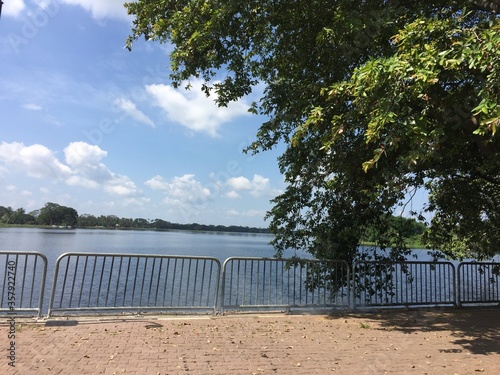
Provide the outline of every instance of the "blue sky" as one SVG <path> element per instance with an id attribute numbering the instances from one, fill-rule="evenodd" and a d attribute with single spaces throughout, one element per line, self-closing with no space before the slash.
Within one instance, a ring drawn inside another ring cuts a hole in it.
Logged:
<path id="1" fill-rule="evenodd" d="M 4 0 L 0 29 L 0 206 L 22 207 L 29 211 L 40 208 L 48 201 L 75 208 L 80 213 L 151 219 L 159 218 L 173 222 L 232 225 L 265 226 L 264 215 L 271 207 L 269 200 L 284 190 L 285 186 L 275 158 L 281 153 L 280 149 L 254 156 L 242 153 L 242 149 L 251 142 L 264 118 L 247 113 L 249 103 L 258 98 L 259 88 L 250 96 L 226 108 L 219 108 L 199 90 L 200 82 L 192 79 L 193 88 L 189 91 L 172 89 L 169 79 L 169 46 L 138 41 L 131 52 L 124 49 L 125 39 L 129 34 L 131 22 L 120 0 Z"/>

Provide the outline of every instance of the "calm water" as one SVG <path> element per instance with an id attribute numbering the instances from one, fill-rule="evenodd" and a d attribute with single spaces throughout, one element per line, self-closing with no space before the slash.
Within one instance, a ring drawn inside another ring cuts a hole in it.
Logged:
<path id="1" fill-rule="evenodd" d="M 47 256 L 49 263 L 54 263 L 58 256 L 67 252 L 127 253 L 142 254 L 212 256 L 222 261 L 232 256 L 270 257 L 274 254 L 273 247 L 269 245 L 272 235 L 264 234 L 194 232 L 186 231 L 169 231 L 165 232 L 145 231 L 104 230 L 75 229 L 71 230 L 61 229 L 17 228 L 0 228 L 0 250 L 27 251 L 37 251 Z"/>
<path id="2" fill-rule="evenodd" d="M 234 233 L 178 231 L 168 231 L 164 232 L 148 231 L 105 230 L 79 229 L 68 230 L 64 229 L 16 228 L 0 228 L 0 251 L 34 251 L 39 252 L 47 256 L 49 264 L 53 264 L 60 255 L 67 252 L 85 252 L 175 255 L 208 256 L 217 257 L 221 262 L 230 257 L 273 257 L 274 249 L 269 243 L 274 236 L 270 234 L 258 234 Z M 409 260 L 415 260 L 426 261 L 431 259 L 425 250 L 414 250 L 413 254 L 418 255 L 418 260 L 410 255 Z M 307 252 L 291 252 L 283 256 L 288 257 L 295 255 L 305 258 L 311 258 Z M 494 260 L 499 261 L 500 256 L 496 256 Z"/>
<path id="3" fill-rule="evenodd" d="M 103 230 L 74 229 L 72 230 L 60 229 L 20 228 L 0 228 L 0 251 L 32 251 L 44 254 L 47 258 L 47 276 L 43 311 L 46 312 L 57 258 L 64 253 L 73 252 L 142 254 L 193 256 L 206 256 L 218 258 L 221 263 L 229 257 L 271 257 L 275 254 L 273 248 L 269 243 L 274 236 L 267 234 L 173 231 L 161 232 L 147 231 Z M 307 257 L 305 252 L 297 256 Z"/>
<path id="4" fill-rule="evenodd" d="M 162 232 L 148 231 L 96 230 L 77 229 L 73 230 L 57 229 L 23 228 L 0 228 L 0 251 L 32 251 L 44 254 L 47 258 L 47 281 L 45 290 L 44 307 L 45 313 L 49 295 L 49 289 L 52 283 L 56 261 L 59 256 L 68 252 L 109 253 L 142 254 L 204 256 L 215 257 L 222 262 L 230 257 L 273 257 L 274 249 L 269 243 L 274 237 L 269 234 L 257 234 L 175 231 Z M 431 260 L 425 250 L 414 250 L 413 254 L 417 255 L 420 261 Z M 295 255 L 304 258 L 311 258 L 306 252 L 284 254 L 286 258 Z M 408 260 L 416 260 L 411 255 Z"/>

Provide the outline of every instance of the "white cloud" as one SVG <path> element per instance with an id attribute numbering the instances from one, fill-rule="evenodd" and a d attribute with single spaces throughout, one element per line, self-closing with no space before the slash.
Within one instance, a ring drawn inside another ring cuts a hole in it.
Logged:
<path id="1" fill-rule="evenodd" d="M 22 0 L 5 0 L 2 9 L 2 16 L 18 17 L 25 8 L 26 6 L 24 1 Z"/>
<path id="2" fill-rule="evenodd" d="M 239 211 L 235 209 L 229 209 L 225 211 L 227 216 L 236 217 L 249 217 L 253 218 L 258 217 L 264 217 L 267 211 L 261 210 L 252 209 L 244 211 Z"/>
<path id="3" fill-rule="evenodd" d="M 114 104 L 122 110 L 128 115 L 140 122 L 152 127 L 156 127 L 154 123 L 150 118 L 137 108 L 135 104 L 129 100 L 122 98 L 120 98 L 115 100 Z"/>
<path id="4" fill-rule="evenodd" d="M 42 107 L 39 105 L 31 103 L 26 103 L 28 104 L 23 105 L 24 108 L 30 110 L 37 111 L 42 110 Z"/>
<path id="5" fill-rule="evenodd" d="M 52 181 L 63 181 L 70 186 L 80 186 L 94 189 L 101 188 L 109 194 L 124 197 L 141 196 L 142 192 L 129 177 L 113 173 L 100 161 L 107 156 L 107 152 L 94 145 L 83 142 L 72 142 L 64 150 L 66 165 L 58 160 L 53 151 L 42 145 L 36 144 L 29 146 L 16 142 L 11 143 L 1 142 L 0 147 L 0 168 L 7 173 L 18 173 L 41 179 L 48 179 Z"/>
<path id="6" fill-rule="evenodd" d="M 252 180 L 242 176 L 230 178 L 227 182 L 227 185 L 232 189 L 238 191 L 249 191 L 251 195 L 255 197 L 268 196 L 275 196 L 280 193 L 280 191 L 271 187 L 269 178 L 266 178 L 260 175 L 255 174 Z"/>
<path id="7" fill-rule="evenodd" d="M 5 163 L 5 167 L 10 171 L 22 171 L 35 178 L 52 178 L 57 179 L 70 177 L 71 173 L 71 169 L 67 166 L 61 163 L 55 156 L 53 152 L 43 145 L 37 144 L 26 146 L 22 143 L 16 142 L 10 143 L 2 142 L 0 145 L 0 162 Z"/>
<path id="8" fill-rule="evenodd" d="M 262 176 L 256 174 L 253 179 L 252 182 L 253 188 L 251 192 L 252 195 L 256 196 L 260 196 L 268 194 L 271 195 L 275 195 L 276 191 L 271 187 L 269 178 L 265 178 Z"/>
<path id="9" fill-rule="evenodd" d="M 67 184 L 71 186 L 80 186 L 91 189 L 96 189 L 100 186 L 97 182 L 87 178 L 85 178 L 81 176 L 70 176 L 66 181 Z"/>
<path id="10" fill-rule="evenodd" d="M 192 174 L 185 174 L 185 175 L 167 180 L 161 176 L 157 175 L 145 182 L 145 185 L 154 190 L 162 191 L 166 196 L 164 201 L 169 204 L 182 205 L 187 204 L 191 205 L 196 204 L 204 204 L 210 199 L 211 195 L 210 190 L 202 185 L 199 181 L 196 180 Z"/>
<path id="11" fill-rule="evenodd" d="M 105 191 L 113 195 L 126 196 L 132 196 L 141 193 L 140 189 L 135 185 L 135 183 L 126 176 L 117 175 L 115 174 L 111 174 L 111 178 L 107 182 L 104 188 Z"/>
<path id="12" fill-rule="evenodd" d="M 70 166 L 75 168 L 98 164 L 103 158 L 107 156 L 107 152 L 101 149 L 100 147 L 83 142 L 73 142 L 64 149 L 64 152 L 66 161 Z"/>
<path id="13" fill-rule="evenodd" d="M 162 84 L 147 85 L 146 90 L 153 98 L 156 105 L 164 110 L 168 118 L 195 132 L 205 132 L 212 136 L 218 136 L 217 131 L 221 125 L 230 121 L 239 116 L 248 115 L 248 110 L 249 106 L 243 101 L 234 102 L 229 104 L 228 107 L 218 107 L 214 102 L 215 94 L 207 98 L 201 90 L 202 80 L 194 80 L 191 84 L 191 89 L 183 91 L 177 90 L 170 86 Z"/>
<path id="14" fill-rule="evenodd" d="M 224 195 L 228 198 L 231 199 L 237 199 L 242 197 L 235 191 L 233 190 L 228 192 Z"/>
<path id="15" fill-rule="evenodd" d="M 97 188 L 100 186 L 109 194 L 121 196 L 131 196 L 140 195 L 142 192 L 129 177 L 117 174 L 110 171 L 101 161 L 108 153 L 100 148 L 100 147 L 83 142 L 71 142 L 64 150 L 66 163 L 73 168 L 73 175 L 66 180 L 69 185 L 76 185 L 88 188 Z"/>
<path id="16" fill-rule="evenodd" d="M 251 190 L 252 188 L 252 182 L 248 179 L 242 176 L 238 177 L 234 177 L 229 179 L 227 183 L 229 186 L 236 190 Z"/>
<path id="17" fill-rule="evenodd" d="M 91 12 L 93 18 L 99 20 L 105 18 L 112 18 L 129 19 L 126 9 L 123 5 L 125 1 L 119 0 L 57 0 L 63 3 L 80 6 L 87 11 Z"/>

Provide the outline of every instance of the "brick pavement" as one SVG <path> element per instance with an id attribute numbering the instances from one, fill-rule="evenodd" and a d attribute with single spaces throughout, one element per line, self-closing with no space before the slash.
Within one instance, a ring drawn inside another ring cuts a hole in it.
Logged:
<path id="1" fill-rule="evenodd" d="M 149 316 L 122 318 L 79 318 L 75 320 L 59 320 L 37 321 L 16 319 L 15 368 L 8 365 L 9 325 L 5 317 L 0 317 L 0 343 L 2 350 L 0 374 L 273 374 L 500 374 L 500 309 L 479 310 L 430 310 L 382 312 L 375 314 L 311 315 L 285 315 L 281 314 L 183 317 Z"/>

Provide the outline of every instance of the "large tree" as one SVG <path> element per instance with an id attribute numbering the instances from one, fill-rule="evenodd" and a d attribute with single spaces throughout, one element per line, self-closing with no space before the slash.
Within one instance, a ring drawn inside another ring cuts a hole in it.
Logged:
<path id="1" fill-rule="evenodd" d="M 78 221 L 78 214 L 76 210 L 70 207 L 63 206 L 56 203 L 49 202 L 41 209 L 36 219 L 39 224 L 46 225 L 69 226 L 75 226 Z"/>
<path id="2" fill-rule="evenodd" d="M 139 37 L 174 45 L 170 56 L 174 86 L 183 86 L 192 77 L 203 78 L 206 95 L 216 91 L 218 104 L 222 106 L 249 94 L 258 82 L 266 86 L 263 95 L 251 110 L 267 117 L 249 151 L 254 153 L 270 149 L 283 142 L 288 146 L 278 162 L 288 184 L 285 192 L 274 199 L 274 206 L 269 213 L 270 227 L 276 235 L 274 245 L 279 256 L 286 249 L 305 248 L 315 256 L 352 261 L 358 254 L 358 243 L 367 227 L 377 226 L 381 246 L 391 247 L 390 259 L 400 259 L 407 251 L 404 241 L 390 226 L 392 214 L 399 212 L 398 205 L 411 206 L 412 193 L 424 187 L 431 194 L 426 208 L 433 216 L 426 238 L 430 247 L 439 248 L 451 257 L 492 255 L 500 250 L 500 144 L 498 132 L 500 112 L 500 23 L 499 19 L 500 1 L 426 1 L 404 2 L 385 0 L 261 0 L 231 1 L 209 0 L 139 0 L 125 5 L 134 20 L 128 47 Z"/>

